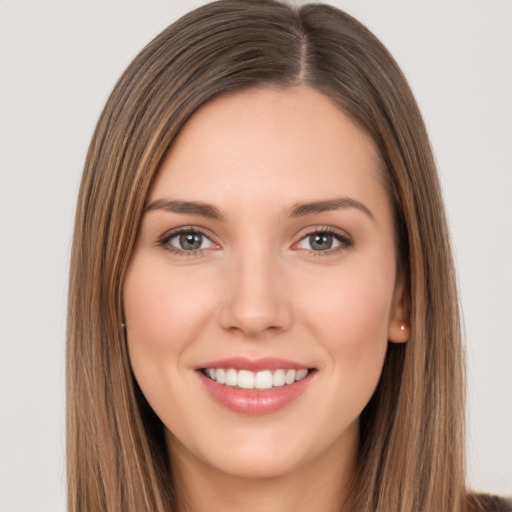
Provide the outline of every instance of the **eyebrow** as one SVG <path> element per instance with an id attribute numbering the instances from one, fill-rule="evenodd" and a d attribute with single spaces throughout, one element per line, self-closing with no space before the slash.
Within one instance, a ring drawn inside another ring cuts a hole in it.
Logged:
<path id="1" fill-rule="evenodd" d="M 344 197 L 330 200 L 316 201 L 304 203 L 297 203 L 292 206 L 286 214 L 290 217 L 302 217 L 308 215 L 337 210 L 354 208 L 359 210 L 366 214 L 370 219 L 375 220 L 375 218 L 371 211 L 362 203 L 351 198 Z M 219 209 L 212 205 L 207 203 L 196 201 L 170 200 L 166 199 L 158 199 L 149 204 L 145 211 L 164 210 L 172 213 L 196 215 L 216 220 L 223 220 L 224 217 Z"/>
<path id="2" fill-rule="evenodd" d="M 162 199 L 158 199 L 149 204 L 145 211 L 161 210 L 160 209 L 173 213 L 197 215 L 217 220 L 222 220 L 223 216 L 217 208 L 209 204 L 201 202 L 193 201 L 170 200 Z"/>
<path id="3" fill-rule="evenodd" d="M 345 209 L 354 208 L 359 210 L 366 214 L 370 219 L 375 220 L 373 213 L 362 203 L 351 198 L 345 197 L 329 200 L 295 204 L 291 209 L 288 215 L 291 217 L 300 217 L 313 214 L 341 209 Z"/>

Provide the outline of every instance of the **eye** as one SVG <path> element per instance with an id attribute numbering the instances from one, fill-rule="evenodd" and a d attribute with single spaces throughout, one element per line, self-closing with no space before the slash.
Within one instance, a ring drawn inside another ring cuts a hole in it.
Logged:
<path id="1" fill-rule="evenodd" d="M 163 236 L 159 241 L 159 245 L 163 246 L 168 250 L 175 253 L 181 254 L 185 253 L 194 254 L 198 251 L 206 249 L 217 248 L 217 246 L 203 233 L 195 229 L 183 229 L 181 230 L 172 232 Z"/>
<path id="2" fill-rule="evenodd" d="M 342 250 L 353 245 L 351 239 L 347 236 L 327 230 L 318 230 L 308 234 L 301 239 L 296 246 L 297 248 L 317 252 L 323 252 L 334 253 L 340 250 Z"/>

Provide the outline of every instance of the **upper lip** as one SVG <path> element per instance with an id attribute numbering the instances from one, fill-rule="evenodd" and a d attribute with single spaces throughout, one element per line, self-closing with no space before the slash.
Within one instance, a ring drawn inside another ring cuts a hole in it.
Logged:
<path id="1" fill-rule="evenodd" d="M 241 370 L 247 370 L 255 372 L 266 370 L 289 369 L 310 369 L 310 366 L 299 363 L 295 361 L 272 357 L 267 357 L 256 359 L 251 359 L 243 357 L 234 357 L 207 362 L 196 367 L 197 370 L 208 368 L 219 368 Z"/>

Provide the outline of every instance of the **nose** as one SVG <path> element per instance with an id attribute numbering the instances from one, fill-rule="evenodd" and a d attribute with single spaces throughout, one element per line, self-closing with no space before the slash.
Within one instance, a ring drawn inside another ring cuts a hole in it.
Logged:
<path id="1" fill-rule="evenodd" d="M 223 328 L 232 332 L 242 333 L 248 337 L 255 338 L 267 333 L 284 331 L 289 328 L 292 318 L 290 303 L 286 298 L 287 294 L 286 287 L 276 261 L 268 254 L 259 253 L 237 258 L 231 262 L 228 276 L 225 282 L 226 290 L 220 314 L 220 322 Z"/>

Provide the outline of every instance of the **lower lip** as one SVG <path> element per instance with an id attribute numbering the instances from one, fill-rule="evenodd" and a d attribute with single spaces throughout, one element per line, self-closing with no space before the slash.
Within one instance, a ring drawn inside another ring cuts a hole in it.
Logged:
<path id="1" fill-rule="evenodd" d="M 272 413 L 284 407 L 297 398 L 302 394 L 310 383 L 313 372 L 309 372 L 305 378 L 292 384 L 279 387 L 275 387 L 267 390 L 250 390 L 242 389 L 237 387 L 220 384 L 206 377 L 200 370 L 198 373 L 203 383 L 208 391 L 217 402 L 232 411 L 248 415 L 262 415 Z"/>

